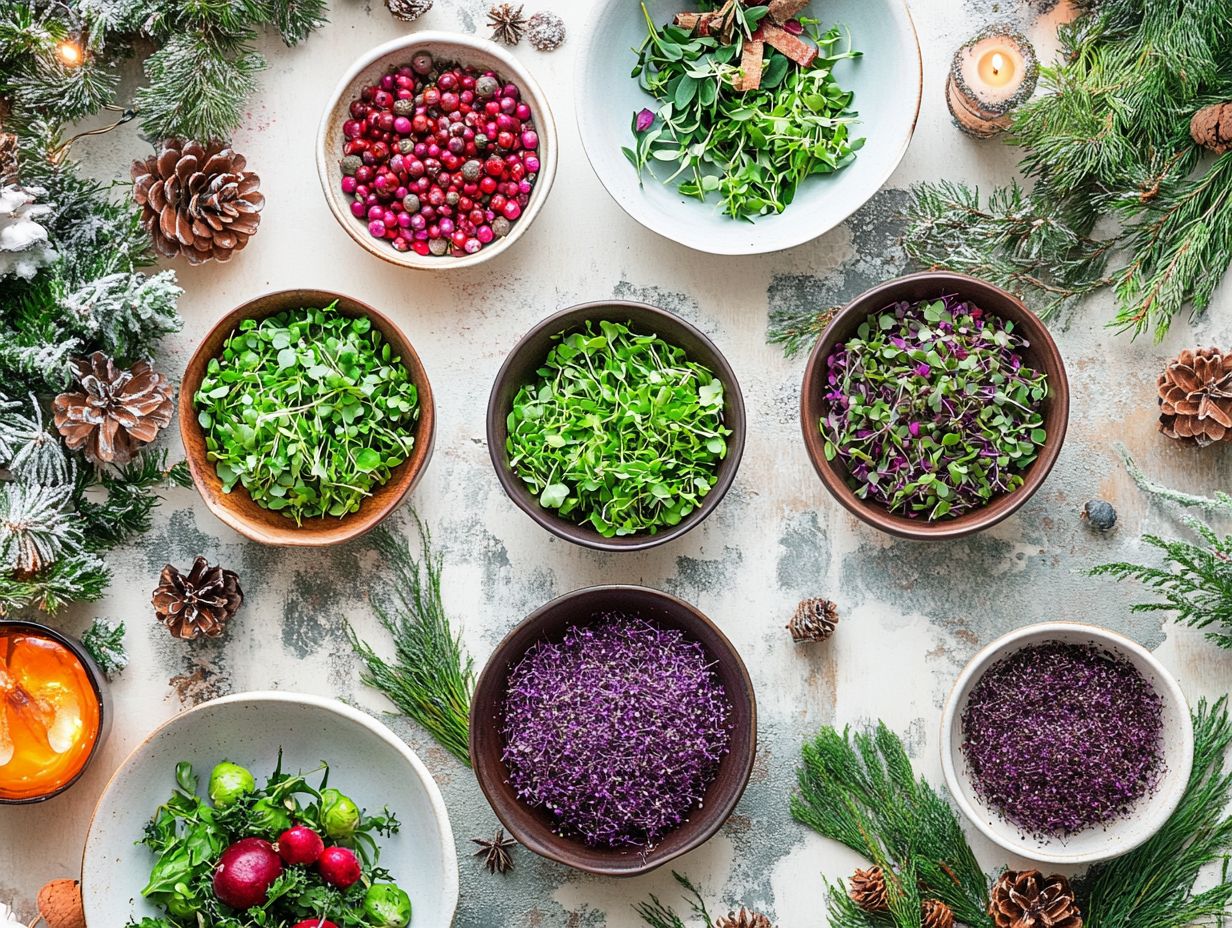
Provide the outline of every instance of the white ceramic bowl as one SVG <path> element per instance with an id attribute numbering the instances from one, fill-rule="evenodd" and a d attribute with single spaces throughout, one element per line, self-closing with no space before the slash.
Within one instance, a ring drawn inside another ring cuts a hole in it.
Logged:
<path id="1" fill-rule="evenodd" d="M 918 115 L 922 85 L 921 54 L 906 0 L 815 0 L 805 13 L 823 20 L 823 26 L 840 25 L 848 30 L 853 47 L 865 53 L 862 59 L 839 62 L 834 71 L 843 88 L 852 90 L 860 121 L 852 130 L 868 139 L 852 164 L 835 174 L 810 178 L 800 186 L 793 203 L 780 215 L 761 217 L 751 223 L 723 215 L 714 201 L 701 203 L 648 176 L 641 186 L 636 172 L 620 149 L 632 145 L 631 120 L 644 106 L 656 111 L 659 105 L 630 74 L 648 29 L 638 0 L 598 0 L 579 52 L 575 100 L 579 131 L 592 167 L 615 201 L 632 217 L 652 231 L 698 251 L 726 255 L 745 255 L 777 251 L 808 242 L 836 226 L 862 205 L 887 182 L 908 147 Z M 691 4 L 682 0 L 645 0 L 652 20 L 658 27 Z"/>
<path id="2" fill-rule="evenodd" d="M 1032 860 L 1061 865 L 1084 865 L 1119 856 L 1143 843 L 1158 831 L 1178 806 L 1187 785 L 1193 762 L 1194 738 L 1190 710 L 1178 682 L 1149 651 L 1126 637 L 1096 626 L 1058 622 L 1037 624 L 1016 630 L 992 642 L 973 658 L 958 677 L 944 710 L 941 737 L 941 757 L 946 783 L 958 807 L 981 833 L 1008 851 Z M 962 749 L 962 717 L 971 691 L 991 665 L 1022 648 L 1051 641 L 1094 645 L 1130 661 L 1163 699 L 1162 729 L 1165 770 L 1156 790 L 1141 799 L 1136 810 L 1110 822 L 1061 838 L 1041 838 L 1022 834 L 1017 826 L 986 805 L 976 793 Z"/>
<path id="3" fill-rule="evenodd" d="M 373 48 L 358 59 L 342 77 L 325 108 L 318 131 L 316 158 L 319 176 L 327 203 L 336 220 L 356 243 L 379 258 L 402 267 L 429 270 L 456 269 L 475 266 L 508 250 L 528 229 L 544 205 L 555 178 L 558 154 L 556 125 L 545 93 L 529 71 L 510 53 L 492 41 L 468 35 L 439 31 L 417 31 Z M 541 168 L 526 208 L 507 236 L 493 241 L 475 254 L 462 256 L 421 256 L 412 251 L 396 252 L 386 241 L 374 239 L 367 231 L 367 222 L 351 215 L 348 197 L 340 190 L 342 176 L 340 164 L 344 142 L 341 125 L 349 118 L 349 106 L 363 87 L 380 79 L 390 67 L 406 64 L 418 51 L 427 51 L 439 60 L 450 60 L 477 68 L 490 69 L 519 86 L 523 98 L 530 106 L 539 140 L 539 156 Z"/>
<path id="4" fill-rule="evenodd" d="M 315 770 L 324 759 L 331 764 L 330 783 L 351 796 L 363 808 L 378 810 L 387 805 L 403 826 L 397 835 L 381 839 L 381 863 L 412 898 L 414 928 L 449 928 L 458 902 L 459 880 L 453 835 L 441 794 L 422 762 L 391 730 L 368 716 L 331 698 L 282 692 L 252 692 L 207 702 L 168 721 L 136 748 L 113 777 L 96 808 L 85 845 L 82 888 L 87 924 L 101 928 L 113 928 L 158 912 L 140 896 L 154 862 L 150 850 L 136 843 L 149 819 L 174 790 L 176 763 L 186 760 L 193 765 L 203 787 L 213 766 L 224 758 L 248 767 L 260 783 L 273 770 L 282 747 L 284 771 Z"/>

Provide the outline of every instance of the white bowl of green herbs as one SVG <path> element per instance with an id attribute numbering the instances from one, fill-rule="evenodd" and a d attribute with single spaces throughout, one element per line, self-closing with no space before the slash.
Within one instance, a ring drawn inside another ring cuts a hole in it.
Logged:
<path id="1" fill-rule="evenodd" d="M 919 46 L 905 0 L 815 0 L 794 16 L 787 15 L 797 4 L 743 7 L 736 1 L 731 45 L 717 38 L 664 29 L 678 13 L 700 11 L 694 0 L 601 0 L 578 59 L 576 111 L 581 136 L 593 169 L 616 202 L 643 226 L 687 247 L 719 255 L 762 254 L 797 246 L 827 232 L 860 207 L 888 180 L 908 147 L 919 109 L 923 75 Z M 780 46 L 785 32 L 819 51 L 818 59 L 803 68 L 765 44 L 761 88 L 740 93 L 731 84 L 743 59 L 742 44 L 754 28 L 773 27 Z M 782 10 L 784 29 L 769 21 L 757 22 L 771 8 Z M 648 56 L 640 54 L 653 32 Z"/>

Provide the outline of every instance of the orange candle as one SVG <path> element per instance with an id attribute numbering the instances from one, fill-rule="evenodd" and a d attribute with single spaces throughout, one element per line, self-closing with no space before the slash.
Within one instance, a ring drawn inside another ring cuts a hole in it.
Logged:
<path id="1" fill-rule="evenodd" d="M 66 789 L 81 775 L 102 739 L 104 715 L 104 701 L 98 672 L 71 640 L 50 629 L 31 624 L 0 622 L 0 802 L 27 802 L 46 799 Z"/>
<path id="2" fill-rule="evenodd" d="M 946 88 L 947 103 L 958 127 L 969 135 L 980 138 L 992 137 L 1009 127 L 1011 111 L 1031 96 L 1034 91 L 1038 76 L 1038 67 L 1034 50 L 1028 40 L 1019 33 L 1006 27 L 991 27 L 962 46 L 955 55 Z"/>

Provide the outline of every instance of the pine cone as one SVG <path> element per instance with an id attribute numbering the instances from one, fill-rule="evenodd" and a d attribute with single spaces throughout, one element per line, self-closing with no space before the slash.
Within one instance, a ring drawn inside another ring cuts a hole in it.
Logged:
<path id="1" fill-rule="evenodd" d="M 1211 347 L 1183 351 L 1158 377 L 1158 394 L 1160 409 L 1160 430 L 1169 437 L 1194 443 L 1201 447 L 1223 441 L 1232 441 L 1232 353 Z"/>
<path id="2" fill-rule="evenodd" d="M 95 464 L 127 464 L 142 446 L 154 440 L 159 431 L 170 423 L 173 414 L 172 385 L 146 361 L 137 362 L 130 370 L 120 370 L 103 352 L 95 352 L 87 358 L 72 359 L 70 366 L 81 391 L 61 394 L 53 401 L 54 424 L 70 450 L 84 450 L 85 458 Z"/>
<path id="3" fill-rule="evenodd" d="M 0 131 L 0 186 L 14 182 L 18 172 L 18 137 L 13 134 Z"/>
<path id="4" fill-rule="evenodd" d="M 172 565 L 166 565 L 161 572 L 159 585 L 153 594 L 152 599 L 158 620 L 166 625 L 171 634 L 184 640 L 193 640 L 199 636 L 218 637 L 224 631 L 226 623 L 236 614 L 243 601 L 238 575 L 219 566 L 210 567 L 205 557 L 197 556 L 188 574 L 184 575 Z"/>
<path id="5" fill-rule="evenodd" d="M 772 923 L 768 917 L 762 914 L 750 911 L 742 907 L 738 912 L 731 912 L 725 917 L 720 917 L 715 924 L 715 928 L 773 928 Z"/>
<path id="6" fill-rule="evenodd" d="M 857 869 L 848 882 L 848 895 L 857 906 L 867 912 L 874 913 L 889 911 L 885 872 L 881 867 L 875 866 L 867 870 Z"/>
<path id="7" fill-rule="evenodd" d="M 1067 879 L 1063 876 L 1055 874 L 1044 878 L 1038 870 L 1006 871 L 992 887 L 989 911 L 997 928 L 1082 928 L 1083 920 L 1075 900 L 1075 895 Z"/>
<path id="8" fill-rule="evenodd" d="M 142 209 L 142 221 L 150 234 L 158 254 L 167 258 L 183 255 L 193 266 L 213 258 L 225 262 L 235 252 L 243 249 L 256 230 L 265 201 L 259 190 L 260 178 L 246 169 L 246 158 L 217 142 L 206 144 L 169 139 L 163 142 L 161 150 L 144 161 L 134 161 L 131 171 L 134 199 Z"/>
<path id="9" fill-rule="evenodd" d="M 1217 154 L 1224 154 L 1232 149 L 1232 101 L 1209 105 L 1197 111 L 1191 119 L 1190 134 L 1195 143 Z"/>
<path id="10" fill-rule="evenodd" d="M 834 632 L 839 620 L 837 605 L 833 602 L 822 598 L 810 598 L 800 602 L 787 628 L 795 642 L 827 640 Z"/>
<path id="11" fill-rule="evenodd" d="M 386 0 L 386 4 L 391 14 L 402 20 L 410 22 L 418 19 L 432 8 L 433 0 Z"/>
<path id="12" fill-rule="evenodd" d="M 955 921 L 953 912 L 948 905 L 938 899 L 924 899 L 921 904 L 921 922 L 922 928 L 953 928 Z"/>

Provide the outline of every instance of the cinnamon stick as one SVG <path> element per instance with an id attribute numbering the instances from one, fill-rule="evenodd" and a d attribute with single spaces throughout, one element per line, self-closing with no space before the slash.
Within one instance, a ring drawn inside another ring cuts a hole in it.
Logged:
<path id="1" fill-rule="evenodd" d="M 733 84 L 735 91 L 744 92 L 758 89 L 762 80 L 764 52 L 764 42 L 755 38 L 744 42 L 742 51 L 741 66 L 741 74 Z"/>
<path id="2" fill-rule="evenodd" d="M 777 23 L 782 24 L 799 15 L 808 5 L 811 0 L 772 0 L 769 4 L 769 17 Z"/>
<path id="3" fill-rule="evenodd" d="M 818 56 L 818 49 L 810 44 L 787 32 L 779 26 L 763 21 L 754 34 L 754 39 L 760 39 L 789 58 L 801 67 L 809 67 Z"/>

